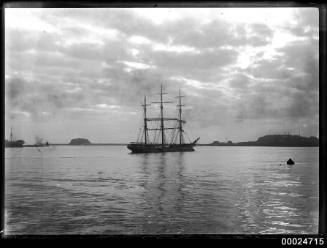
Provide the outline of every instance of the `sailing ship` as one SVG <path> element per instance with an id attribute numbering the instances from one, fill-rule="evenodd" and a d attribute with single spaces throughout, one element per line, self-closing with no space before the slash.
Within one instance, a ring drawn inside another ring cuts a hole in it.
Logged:
<path id="1" fill-rule="evenodd" d="M 160 102 L 151 102 L 155 104 L 160 104 L 160 116 L 157 118 L 147 118 L 147 106 L 151 106 L 147 103 L 145 95 L 144 102 L 141 106 L 143 107 L 144 117 L 144 121 L 142 133 L 140 141 L 128 143 L 127 148 L 133 153 L 147 153 L 170 152 L 181 152 L 194 151 L 194 147 L 200 138 L 198 138 L 192 142 L 187 143 L 185 142 L 183 124 L 187 123 L 182 118 L 182 106 L 186 106 L 182 102 L 182 96 L 179 89 L 178 102 L 178 118 L 168 118 L 164 117 L 164 103 L 173 103 L 171 102 L 163 100 L 163 95 L 168 93 L 164 93 L 162 85 L 161 84 L 160 97 Z M 157 122 L 161 125 L 156 128 L 148 128 L 148 122 Z M 176 124 L 175 127 L 167 127 L 166 124 L 167 121 L 175 121 Z M 173 130 L 169 141 L 166 136 L 167 130 Z M 151 142 L 149 132 L 154 131 L 154 138 Z M 159 134 L 161 143 L 156 140 L 158 134 Z"/>
<path id="2" fill-rule="evenodd" d="M 5 140 L 5 147 L 23 147 L 23 144 L 26 143 L 22 140 L 14 140 L 13 136 L 12 127 L 11 129 L 10 138 L 9 142 L 8 140 Z"/>

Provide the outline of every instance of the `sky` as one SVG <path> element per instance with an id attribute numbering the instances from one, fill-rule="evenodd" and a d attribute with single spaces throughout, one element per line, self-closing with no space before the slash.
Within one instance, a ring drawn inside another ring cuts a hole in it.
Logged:
<path id="1" fill-rule="evenodd" d="M 86 138 L 93 142 L 134 142 L 142 125 L 143 112 L 141 105 L 145 94 L 149 103 L 158 100 L 161 83 L 166 93 L 163 98 L 168 101 L 175 101 L 179 88 L 184 96 L 183 118 L 187 121 L 184 128 L 190 140 L 200 137 L 200 143 L 231 140 L 235 142 L 255 140 L 262 135 L 291 133 L 306 136 L 318 136 L 319 119 L 319 13 L 317 8 L 114 8 L 67 9 L 26 8 L 5 8 L 5 135 L 8 140 L 12 126 L 15 139 L 22 139 L 32 145 L 38 137 L 53 143 L 67 143 L 73 138 Z M 155 103 L 149 106 L 149 117 L 157 117 L 159 108 Z M 166 115 L 170 117 L 176 114 L 176 104 L 167 104 Z"/>

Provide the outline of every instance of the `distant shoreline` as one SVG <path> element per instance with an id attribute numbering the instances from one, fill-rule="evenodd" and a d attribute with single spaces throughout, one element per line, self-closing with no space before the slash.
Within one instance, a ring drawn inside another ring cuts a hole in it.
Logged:
<path id="1" fill-rule="evenodd" d="M 89 144 L 73 145 L 68 143 L 64 144 L 66 143 L 58 143 L 50 144 L 49 142 L 49 146 L 124 146 L 128 144 L 118 143 L 95 143 Z M 25 145 L 22 147 L 37 147 L 39 146 L 31 145 Z"/>
<path id="2" fill-rule="evenodd" d="M 294 146 L 286 145 L 246 145 L 234 144 L 230 145 L 224 144 L 215 145 L 211 144 L 196 144 L 196 146 L 204 146 L 217 147 L 221 146 L 226 147 L 267 147 L 319 147 L 319 145 L 317 146 L 299 145 L 292 145 Z M 49 144 L 49 146 L 123 146 L 127 146 L 127 142 L 126 144 L 118 143 L 99 143 L 93 144 L 77 145 L 65 144 L 60 143 L 56 144 Z M 48 147 L 48 146 L 44 146 L 26 145 L 22 146 L 25 147 Z"/>
<path id="3" fill-rule="evenodd" d="M 288 135 L 266 135 L 258 138 L 257 141 L 238 142 L 234 143 L 232 141 L 224 142 L 215 141 L 211 143 L 203 144 L 197 144 L 194 146 L 222 146 L 226 147 L 235 146 L 242 147 L 240 146 L 251 147 L 319 147 L 319 139 L 313 136 L 309 137 L 305 137 L 297 135 L 292 135 L 286 134 Z M 46 143 L 50 146 L 127 146 L 129 143 L 91 143 L 88 139 L 82 138 L 76 138 L 72 139 L 70 143 L 52 143 L 54 144 Z M 47 147 L 47 145 L 37 145 L 24 145 L 21 147 Z"/>
<path id="4" fill-rule="evenodd" d="M 319 145 L 254 145 L 256 144 L 250 145 L 244 145 L 238 144 L 226 145 L 228 144 L 221 145 L 205 144 L 198 144 L 195 146 L 208 146 L 217 147 L 221 146 L 228 147 L 236 147 L 234 146 L 241 147 L 319 147 Z"/>

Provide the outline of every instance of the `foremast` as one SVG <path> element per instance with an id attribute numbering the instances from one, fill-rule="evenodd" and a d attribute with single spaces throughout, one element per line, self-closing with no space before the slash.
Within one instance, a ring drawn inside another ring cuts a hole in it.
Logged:
<path id="1" fill-rule="evenodd" d="M 151 105 L 149 104 L 147 104 L 146 101 L 146 96 L 144 96 L 144 104 L 140 105 L 143 106 L 144 114 L 144 140 L 146 145 L 147 143 L 148 134 L 147 121 L 147 109 L 146 107 Z"/>
<path id="2" fill-rule="evenodd" d="M 10 141 L 13 142 L 13 137 L 12 126 L 11 128 L 10 137 Z"/>

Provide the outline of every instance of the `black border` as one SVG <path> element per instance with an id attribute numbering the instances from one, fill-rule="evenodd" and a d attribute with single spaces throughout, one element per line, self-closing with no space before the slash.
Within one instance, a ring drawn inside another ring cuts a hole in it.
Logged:
<path id="1" fill-rule="evenodd" d="M 75 1 L 4 1 L 1 7 L 1 23 L 2 28 L 1 36 L 2 52 L 1 69 L 2 83 L 0 88 L 3 97 L 1 103 L 1 110 L 3 111 L 1 124 L 2 128 L 1 133 L 3 138 L 0 143 L 2 153 L 0 174 L 1 178 L 1 230 L 4 230 L 4 177 L 5 173 L 4 168 L 4 115 L 5 111 L 4 96 L 4 84 L 5 80 L 4 69 L 4 9 L 17 7 L 32 8 L 102 8 L 108 7 L 113 8 L 119 7 L 124 8 L 143 7 L 147 8 L 164 7 L 172 7 L 176 8 L 185 7 L 281 7 L 314 7 L 319 9 L 319 227 L 318 234 L 293 235 L 267 234 L 260 235 L 252 234 L 202 234 L 160 235 L 55 235 L 5 235 L 1 231 L 1 238 L 8 240 L 17 239 L 56 240 L 61 239 L 65 240 L 72 239 L 76 240 L 95 239 L 101 240 L 110 238 L 114 240 L 121 239 L 131 240 L 138 239 L 146 240 L 151 239 L 159 240 L 166 239 L 181 239 L 194 240 L 212 239 L 234 244 L 246 244 L 254 242 L 257 243 L 268 243 L 272 245 L 281 245 L 281 238 L 318 238 L 323 237 L 326 245 L 327 241 L 326 187 L 327 174 L 326 171 L 326 102 L 326 71 L 327 67 L 326 52 L 326 46 L 327 42 L 326 35 L 327 4 L 322 1 L 306 3 L 293 1 L 277 2 L 271 2 L 267 1 L 263 2 L 253 1 L 242 2 L 228 1 L 221 2 L 213 1 L 206 1 L 202 2 L 196 1 L 180 1 L 176 2 L 162 1 L 129 1 L 125 2 L 117 1 Z"/>

